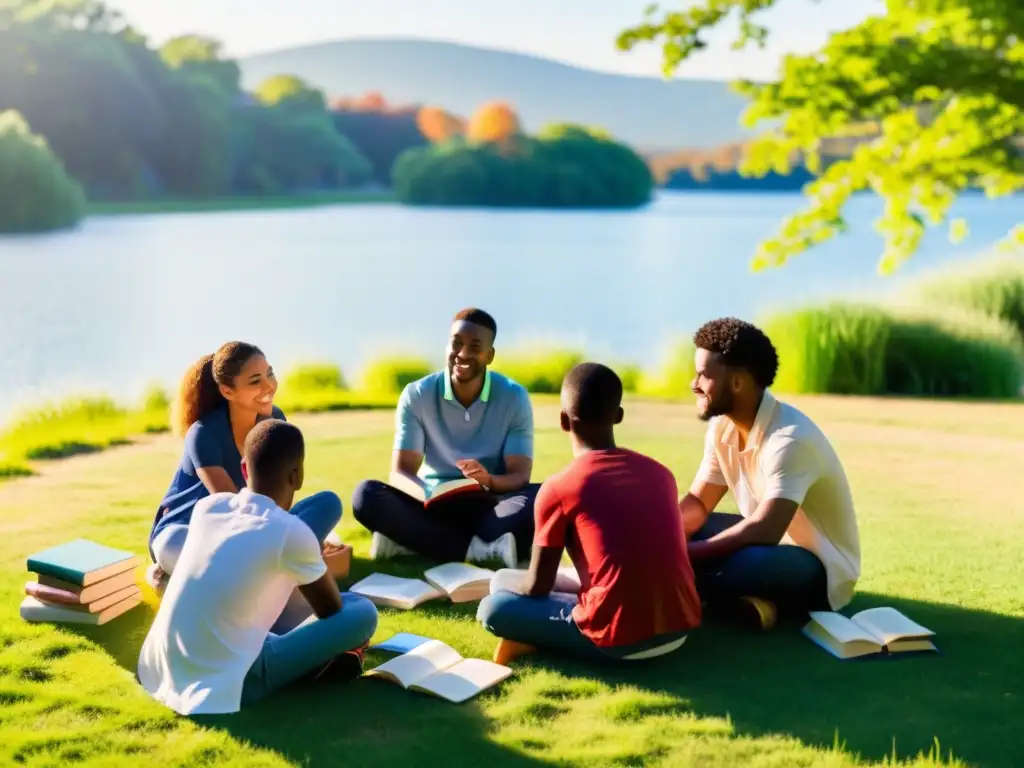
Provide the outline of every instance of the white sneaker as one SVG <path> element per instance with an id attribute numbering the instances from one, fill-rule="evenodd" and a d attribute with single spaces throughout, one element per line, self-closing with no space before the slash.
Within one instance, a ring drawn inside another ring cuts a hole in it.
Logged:
<path id="1" fill-rule="evenodd" d="M 372 536 L 370 551 L 370 560 L 381 560 L 403 555 L 411 555 L 415 554 L 413 551 L 391 540 L 379 533 L 374 532 Z"/>
<path id="2" fill-rule="evenodd" d="M 478 536 L 473 538 L 467 550 L 466 559 L 471 562 L 477 562 L 498 559 L 502 561 L 507 568 L 517 568 L 517 548 L 514 534 L 510 532 L 491 542 L 484 542 Z"/>

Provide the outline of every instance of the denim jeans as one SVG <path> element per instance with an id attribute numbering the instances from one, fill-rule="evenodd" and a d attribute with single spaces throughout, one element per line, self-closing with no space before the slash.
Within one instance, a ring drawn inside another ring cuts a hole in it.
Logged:
<path id="1" fill-rule="evenodd" d="M 826 573 L 822 562 L 810 551 L 796 545 L 780 544 L 747 546 L 726 557 L 693 562 L 698 593 L 712 611 L 719 605 L 730 603 L 744 597 L 759 597 L 774 602 L 782 616 L 800 616 L 811 610 L 831 610 L 828 603 Z M 701 529 L 693 536 L 693 540 L 706 540 L 742 521 L 742 516 L 722 513 L 712 513 Z"/>
<path id="2" fill-rule="evenodd" d="M 611 648 L 600 648 L 581 633 L 572 616 L 572 611 L 577 602 L 576 596 L 558 593 L 543 597 L 531 597 L 508 591 L 500 590 L 484 598 L 478 607 L 477 620 L 490 632 L 499 637 L 579 657 L 589 661 L 606 662 L 622 661 L 659 655 L 672 651 L 685 640 L 686 633 L 657 636 L 641 643 Z"/>
<path id="3" fill-rule="evenodd" d="M 321 543 L 339 522 L 342 516 L 342 504 L 340 498 L 332 491 L 323 491 L 312 495 L 294 504 L 290 512 L 304 521 L 311 529 Z M 153 551 L 157 565 L 168 575 L 172 573 L 182 552 L 188 532 L 188 526 L 183 524 L 172 524 L 162 529 L 153 542 Z"/>
<path id="4" fill-rule="evenodd" d="M 324 620 L 311 615 L 299 625 L 281 634 L 270 632 L 259 655 L 247 674 L 243 684 L 242 705 L 246 706 L 259 700 L 318 669 L 333 658 L 347 651 L 360 647 L 372 637 L 377 627 L 378 613 L 374 604 L 364 597 L 350 593 L 342 593 L 342 609 Z"/>

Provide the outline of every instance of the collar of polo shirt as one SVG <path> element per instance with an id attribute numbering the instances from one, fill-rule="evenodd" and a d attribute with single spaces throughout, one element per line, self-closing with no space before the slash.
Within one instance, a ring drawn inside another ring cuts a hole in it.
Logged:
<path id="1" fill-rule="evenodd" d="M 479 400 L 484 403 L 488 403 L 491 387 L 491 372 L 488 368 L 485 372 L 485 379 L 483 388 L 480 395 Z M 444 379 L 444 399 L 448 401 L 454 401 L 454 395 L 451 380 L 451 372 L 447 370 Z"/>

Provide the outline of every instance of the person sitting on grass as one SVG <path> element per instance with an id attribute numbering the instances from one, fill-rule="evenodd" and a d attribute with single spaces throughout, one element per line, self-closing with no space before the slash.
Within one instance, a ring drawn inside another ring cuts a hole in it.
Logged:
<path id="1" fill-rule="evenodd" d="M 779 616 L 803 618 L 811 610 L 839 610 L 851 601 L 860 571 L 859 533 L 851 491 L 840 459 L 819 427 L 796 407 L 777 400 L 769 390 L 778 371 L 779 359 L 771 340 L 757 327 L 732 317 L 707 322 L 694 334 L 696 375 L 692 384 L 699 418 L 710 422 L 706 432 L 703 460 L 688 493 L 680 501 L 699 590 L 709 612 L 749 621 L 763 630 L 772 627 Z M 714 512 L 727 490 L 732 492 L 739 515 Z"/>
<path id="2" fill-rule="evenodd" d="M 565 377 L 561 392 L 561 429 L 569 434 L 575 459 L 568 466 L 542 484 L 535 506 L 536 529 L 529 572 L 500 570 L 492 581 L 492 593 L 480 602 L 477 618 L 486 629 L 502 639 L 493 656 L 500 664 L 540 647 L 599 661 L 644 659 L 664 655 L 682 646 L 688 633 L 700 624 L 701 608 L 687 554 L 675 479 L 670 470 L 652 458 L 616 445 L 613 427 L 622 422 L 622 381 L 610 368 L 593 362 L 575 366 Z M 558 569 L 566 549 L 579 577 L 568 580 Z"/>
<path id="3" fill-rule="evenodd" d="M 355 488 L 352 503 L 354 518 L 373 533 L 370 554 L 373 560 L 414 552 L 441 562 L 500 560 L 512 569 L 518 564 L 517 553 L 529 547 L 532 538 L 533 502 L 539 485 L 530 483 L 533 459 L 533 413 L 528 393 L 522 386 L 488 368 L 493 361 L 496 324 L 491 314 L 473 307 L 457 313 L 450 329 L 446 370 L 425 377 L 404 387 L 397 408 L 397 427 L 393 447 L 392 470 L 432 489 L 444 481 L 466 477 L 476 481 L 490 494 L 460 500 L 428 514 L 422 502 L 383 482 L 368 479 Z"/>
<path id="4" fill-rule="evenodd" d="M 165 586 L 167 575 L 173 572 L 185 542 L 194 505 L 201 499 L 218 492 L 235 492 L 246 486 L 241 471 L 242 446 L 250 430 L 262 419 L 285 419 L 284 413 L 272 403 L 278 386 L 274 372 L 259 347 L 238 341 L 225 343 L 212 355 L 204 355 L 186 373 L 180 385 L 172 420 L 176 434 L 184 437 L 184 451 L 169 488 L 159 505 L 150 533 L 149 548 L 153 564 L 147 572 L 147 581 L 158 590 Z M 315 520 L 315 529 L 333 530 L 342 514 L 341 500 L 335 493 L 324 491 L 298 503 L 295 512 L 307 520 Z"/>
<path id="5" fill-rule="evenodd" d="M 304 440 L 299 428 L 278 419 L 258 423 L 246 436 L 242 469 L 248 485 L 238 493 L 220 492 L 200 500 L 193 510 L 188 537 L 139 656 L 137 679 L 151 696 L 180 714 L 229 714 L 300 678 L 350 678 L 361 674 L 363 652 L 378 623 L 377 609 L 367 598 L 340 592 L 320 553 L 325 530 L 317 531 L 292 511 L 294 495 L 303 485 Z M 284 624 L 280 618 L 296 586 L 310 608 L 299 624 Z"/>

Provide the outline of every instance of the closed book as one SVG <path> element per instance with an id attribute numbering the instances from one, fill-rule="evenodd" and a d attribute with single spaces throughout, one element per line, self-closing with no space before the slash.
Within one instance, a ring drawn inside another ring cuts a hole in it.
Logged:
<path id="1" fill-rule="evenodd" d="M 23 619 L 31 622 L 72 623 L 94 625 L 102 625 L 121 615 L 137 605 L 141 603 L 141 591 L 134 596 L 123 600 L 99 612 L 91 613 L 87 611 L 77 610 L 70 606 L 65 606 L 46 603 L 30 596 L 25 597 L 20 606 L 20 614 Z"/>
<path id="2" fill-rule="evenodd" d="M 40 586 L 49 588 L 74 595 L 76 598 L 75 602 L 86 604 L 136 584 L 136 575 L 133 569 L 94 583 L 85 587 L 68 582 L 61 579 L 43 574 L 37 574 L 37 582 Z"/>
<path id="3" fill-rule="evenodd" d="M 28 570 L 38 574 L 52 576 L 79 586 L 87 586 L 132 569 L 141 562 L 140 558 L 131 552 L 111 548 L 86 539 L 77 539 L 29 556 L 27 563 Z"/>
<path id="4" fill-rule="evenodd" d="M 47 604 L 60 605 L 72 610 L 94 613 L 100 612 L 127 598 L 141 594 L 139 587 L 133 583 L 119 590 L 86 603 L 81 602 L 78 595 L 73 593 L 48 587 L 34 582 L 28 582 L 25 586 L 25 593 Z"/>

